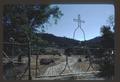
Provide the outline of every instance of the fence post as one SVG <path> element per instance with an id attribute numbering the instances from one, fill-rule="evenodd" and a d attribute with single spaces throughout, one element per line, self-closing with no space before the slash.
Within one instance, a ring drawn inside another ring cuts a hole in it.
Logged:
<path id="1" fill-rule="evenodd" d="M 35 75 L 37 78 L 38 72 L 37 74 L 38 70 L 37 72 L 38 68 L 38 57 L 39 57 L 37 52 L 36 57 L 36 71 Z"/>
<path id="2" fill-rule="evenodd" d="M 32 80 L 31 73 L 31 43 L 29 39 L 28 44 L 28 68 L 29 72 L 28 76 L 28 80 Z"/>

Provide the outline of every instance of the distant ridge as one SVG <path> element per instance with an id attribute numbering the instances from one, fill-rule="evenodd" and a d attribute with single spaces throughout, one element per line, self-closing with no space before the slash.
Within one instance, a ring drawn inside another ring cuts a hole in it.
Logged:
<path id="1" fill-rule="evenodd" d="M 56 36 L 52 34 L 44 33 L 38 33 L 37 35 L 43 39 L 44 40 L 48 42 L 50 46 L 51 45 L 53 44 L 58 46 L 61 47 L 67 47 L 80 46 L 80 42 L 81 43 L 85 41 L 80 41 L 72 39 L 66 37 L 62 37 Z M 99 36 L 97 37 L 96 37 L 92 39 L 86 41 L 87 44 L 90 45 L 94 45 L 100 43 L 101 39 L 101 37 Z"/>
<path id="2" fill-rule="evenodd" d="M 52 34 L 44 33 L 38 33 L 40 34 L 36 34 L 44 40 L 48 41 L 50 45 L 53 43 L 58 46 L 61 47 L 70 47 L 79 45 L 80 41 L 72 39 L 66 37 L 62 37 L 56 36 Z"/>

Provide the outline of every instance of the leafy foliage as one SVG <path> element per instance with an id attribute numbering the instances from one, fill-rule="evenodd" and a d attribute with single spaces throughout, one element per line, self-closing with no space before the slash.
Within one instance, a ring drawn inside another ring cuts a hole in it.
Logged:
<path id="1" fill-rule="evenodd" d="M 5 5 L 4 8 L 4 14 L 3 12 L 4 20 L 4 26 L 9 28 L 9 30 L 10 28 L 13 33 L 21 31 L 26 31 L 24 32 L 28 33 L 28 35 L 33 32 L 35 32 L 38 30 L 35 28 L 38 28 L 42 30 L 40 31 L 44 31 L 45 26 L 44 25 L 45 23 L 49 23 L 50 21 L 48 20 L 52 17 L 55 21 L 56 24 L 58 18 L 59 20 L 63 14 L 62 13 L 57 6 L 52 7 L 49 5 Z M 9 31 L 10 34 L 10 30 Z"/>
<path id="2" fill-rule="evenodd" d="M 62 16 L 63 15 L 59 8 L 60 7 L 48 5 L 26 5 L 18 4 L 14 5 L 14 4 L 12 5 L 6 5 L 4 6 L 3 17 L 4 34 L 4 42 L 11 42 L 8 40 L 12 37 L 14 40 L 15 41 L 21 43 L 28 43 L 28 40 L 31 41 L 33 47 L 34 46 L 40 44 L 42 43 L 40 42 L 44 43 L 44 42 L 41 38 L 36 35 L 37 32 L 44 32 L 45 30 L 45 24 L 49 24 L 50 23 L 50 19 L 53 19 L 55 21 L 55 25 L 57 23 L 58 19 L 60 19 Z M 7 47 L 8 47 L 7 45 L 4 47 L 5 51 Z"/>
<path id="3" fill-rule="evenodd" d="M 114 34 L 111 30 L 109 26 L 103 26 L 101 29 L 102 39 L 101 43 L 102 43 L 103 48 L 114 48 Z"/>
<path id="4" fill-rule="evenodd" d="M 114 75 L 114 67 L 115 61 L 114 63 L 115 59 L 115 55 L 114 44 L 114 32 L 112 32 L 109 26 L 103 26 L 101 29 L 101 36 L 102 34 L 101 45 L 103 49 L 104 47 L 104 49 L 101 53 L 102 56 L 99 58 L 101 58 L 101 62 L 99 63 L 100 69 L 98 70 L 102 71 L 98 74 L 98 76 L 108 78 L 109 79 L 113 77 Z"/>

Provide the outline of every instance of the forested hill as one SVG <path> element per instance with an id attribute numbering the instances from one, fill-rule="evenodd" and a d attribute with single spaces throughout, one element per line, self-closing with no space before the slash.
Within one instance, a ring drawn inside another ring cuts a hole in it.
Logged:
<path id="1" fill-rule="evenodd" d="M 52 34 L 44 33 L 38 33 L 40 34 L 36 34 L 44 40 L 48 42 L 48 45 L 55 45 L 61 47 L 67 47 L 80 46 L 80 41 L 72 39 L 69 38 L 56 36 Z M 95 45 L 99 43 L 100 43 L 101 39 L 101 37 L 95 37 L 95 38 L 88 40 L 85 42 L 89 45 Z M 82 40 L 81 44 L 83 42 Z"/>
<path id="2" fill-rule="evenodd" d="M 43 33 L 36 34 L 39 36 L 44 40 L 48 42 L 48 45 L 52 45 L 52 44 L 56 45 L 60 47 L 67 47 L 78 46 L 80 41 L 72 39 L 69 38 L 56 36 L 52 34 L 44 33 Z"/>

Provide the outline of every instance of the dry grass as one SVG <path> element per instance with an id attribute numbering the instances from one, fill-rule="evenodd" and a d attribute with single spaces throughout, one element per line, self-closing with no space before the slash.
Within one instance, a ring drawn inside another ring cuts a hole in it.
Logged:
<path id="1" fill-rule="evenodd" d="M 38 74 L 37 72 L 38 76 L 41 75 L 43 75 L 45 72 L 49 67 L 57 65 L 61 63 L 61 62 L 65 62 L 65 56 L 61 56 L 55 55 L 56 56 L 50 55 L 39 55 L 38 62 L 38 71 L 37 69 Z M 71 66 L 71 67 L 75 67 L 82 70 L 82 71 L 86 72 L 86 70 L 87 70 L 89 66 L 89 62 L 88 62 L 82 61 L 84 62 L 77 62 L 72 65 Z M 31 65 L 32 73 L 32 77 L 35 77 L 36 65 L 36 55 L 32 55 L 31 58 Z M 55 60 L 55 63 L 48 65 L 40 65 L 39 61 L 43 58 L 49 58 Z M 80 57 L 76 56 L 72 56 L 68 58 L 70 59 L 74 58 L 74 60 L 76 60 Z M 89 71 L 96 71 L 94 70 L 93 70 L 90 66 Z M 69 73 L 71 71 L 66 70 L 68 71 L 65 71 L 65 73 Z"/>

